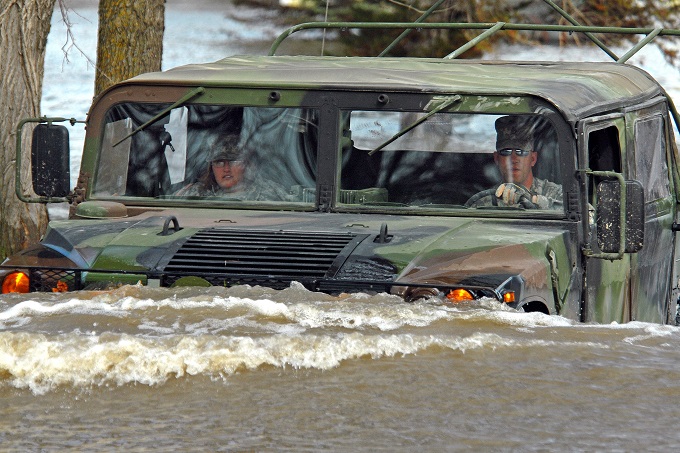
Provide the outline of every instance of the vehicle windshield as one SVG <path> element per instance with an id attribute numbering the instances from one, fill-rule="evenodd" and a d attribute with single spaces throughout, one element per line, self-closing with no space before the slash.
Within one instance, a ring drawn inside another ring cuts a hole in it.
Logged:
<path id="1" fill-rule="evenodd" d="M 558 142 L 554 128 L 545 117 L 535 114 L 500 114 L 363 110 L 341 110 L 340 119 L 340 156 L 335 206 L 339 209 L 371 209 L 378 205 L 382 210 L 447 209 L 541 210 L 555 213 L 564 211 Z M 282 203 L 299 203 L 310 208 L 316 203 L 318 145 L 319 133 L 319 112 L 315 108 L 189 104 L 170 109 L 171 104 L 129 103 L 116 104 L 106 112 L 93 195 L 102 198 L 149 198 L 169 200 L 232 201 L 278 206 Z M 442 100 L 442 109 L 456 101 L 457 96 Z"/>
<path id="2" fill-rule="evenodd" d="M 551 123 L 539 115 L 504 115 L 449 113 L 436 113 L 417 124 L 425 114 L 412 112 L 355 110 L 345 112 L 343 119 L 344 142 L 342 147 L 341 184 L 337 203 L 350 208 L 354 205 L 402 208 L 479 209 L 536 209 L 554 212 L 563 210 L 562 187 L 557 136 Z"/>
<path id="3" fill-rule="evenodd" d="M 287 202 L 312 204 L 316 200 L 302 189 L 316 186 L 317 132 L 317 111 L 313 109 L 209 105 L 188 105 L 175 108 L 153 121 L 169 104 L 122 103 L 112 107 L 107 113 L 101 141 L 102 147 L 93 195 L 100 197 L 149 197 L 169 199 L 224 200 L 258 202 Z"/>

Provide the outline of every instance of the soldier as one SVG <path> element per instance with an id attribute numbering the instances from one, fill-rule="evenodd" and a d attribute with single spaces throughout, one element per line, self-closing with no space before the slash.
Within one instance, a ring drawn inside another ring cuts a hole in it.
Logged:
<path id="1" fill-rule="evenodd" d="M 532 124 L 516 116 L 505 116 L 497 119 L 495 125 L 497 136 L 494 160 L 501 174 L 503 182 L 493 190 L 486 191 L 474 196 L 466 204 L 473 207 L 488 206 L 521 206 L 540 209 L 561 209 L 563 204 L 562 197 L 562 186 L 555 183 L 534 177 L 533 168 L 538 159 L 538 153 L 534 146 L 534 134 Z"/>
<path id="2" fill-rule="evenodd" d="M 227 197 L 243 200 L 266 201 L 285 201 L 292 198 L 283 187 L 274 182 L 259 177 L 253 169 L 249 167 L 239 143 L 239 137 L 235 135 L 228 135 L 221 138 L 210 154 L 208 160 L 209 164 L 207 170 L 196 182 L 184 187 L 174 194 L 178 196 Z"/>

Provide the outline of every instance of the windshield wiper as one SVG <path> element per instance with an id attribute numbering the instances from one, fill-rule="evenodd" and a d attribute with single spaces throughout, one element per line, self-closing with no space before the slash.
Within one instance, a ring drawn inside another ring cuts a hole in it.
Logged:
<path id="1" fill-rule="evenodd" d="M 442 97 L 435 97 L 426 105 L 425 110 L 432 109 L 428 113 L 400 131 L 374 149 L 369 151 L 368 155 L 371 155 L 381 150 L 407 133 L 426 121 L 432 116 L 450 106 L 463 98 L 459 95 L 452 95 L 454 96 Z"/>
<path id="2" fill-rule="evenodd" d="M 114 144 L 113 147 L 118 145 L 127 139 L 133 136 L 166 115 L 172 110 L 183 105 L 185 103 L 197 96 L 203 93 L 206 90 L 202 87 L 197 87 L 186 94 L 174 103 L 165 109 L 160 112 L 152 118 L 143 124 L 126 136 Z"/>

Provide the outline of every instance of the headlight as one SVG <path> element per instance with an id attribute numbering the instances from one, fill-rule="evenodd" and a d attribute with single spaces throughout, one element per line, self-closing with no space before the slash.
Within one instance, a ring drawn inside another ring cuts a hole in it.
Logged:
<path id="1" fill-rule="evenodd" d="M 462 288 L 458 288 L 450 291 L 446 297 L 453 302 L 459 302 L 466 301 L 475 300 L 475 298 L 470 291 Z"/>
<path id="2" fill-rule="evenodd" d="M 5 276 L 2 285 L 2 294 L 13 293 L 28 293 L 30 285 L 29 284 L 29 278 L 27 274 L 22 272 L 13 272 Z"/>
<path id="3" fill-rule="evenodd" d="M 450 291 L 445 297 L 450 301 L 456 303 L 460 302 L 476 300 L 482 297 L 493 297 L 505 303 L 510 304 L 515 302 L 515 291 L 505 289 L 499 292 L 493 292 L 476 289 L 457 288 Z"/>

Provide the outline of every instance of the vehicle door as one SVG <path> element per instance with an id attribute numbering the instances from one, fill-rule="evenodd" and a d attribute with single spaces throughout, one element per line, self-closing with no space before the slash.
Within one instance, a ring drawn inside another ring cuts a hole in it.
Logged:
<path id="1" fill-rule="evenodd" d="M 632 148 L 627 157 L 631 177 L 642 183 L 645 195 L 645 239 L 643 248 L 637 253 L 631 256 L 631 320 L 654 322 L 670 322 L 675 316 L 675 303 L 671 299 L 673 252 L 675 245 L 675 234 L 673 228 L 677 207 L 674 196 L 674 189 L 668 163 L 672 161 L 672 135 L 670 131 L 665 99 L 661 98 L 642 106 L 626 111 L 627 134 Z"/>
<path id="2" fill-rule="evenodd" d="M 622 259 L 612 260 L 593 257 L 600 252 L 597 239 L 596 226 L 593 220 L 595 215 L 596 187 L 604 178 L 593 175 L 588 171 L 601 171 L 621 173 L 625 174 L 623 166 L 622 152 L 625 148 L 625 122 L 623 114 L 613 114 L 605 116 L 586 119 L 577 123 L 579 143 L 579 159 L 582 178 L 582 214 L 585 240 L 584 253 L 585 279 L 583 289 L 581 320 L 585 322 L 591 321 L 600 323 L 625 322 L 630 319 L 631 302 L 630 295 L 630 254 L 626 253 Z"/>

